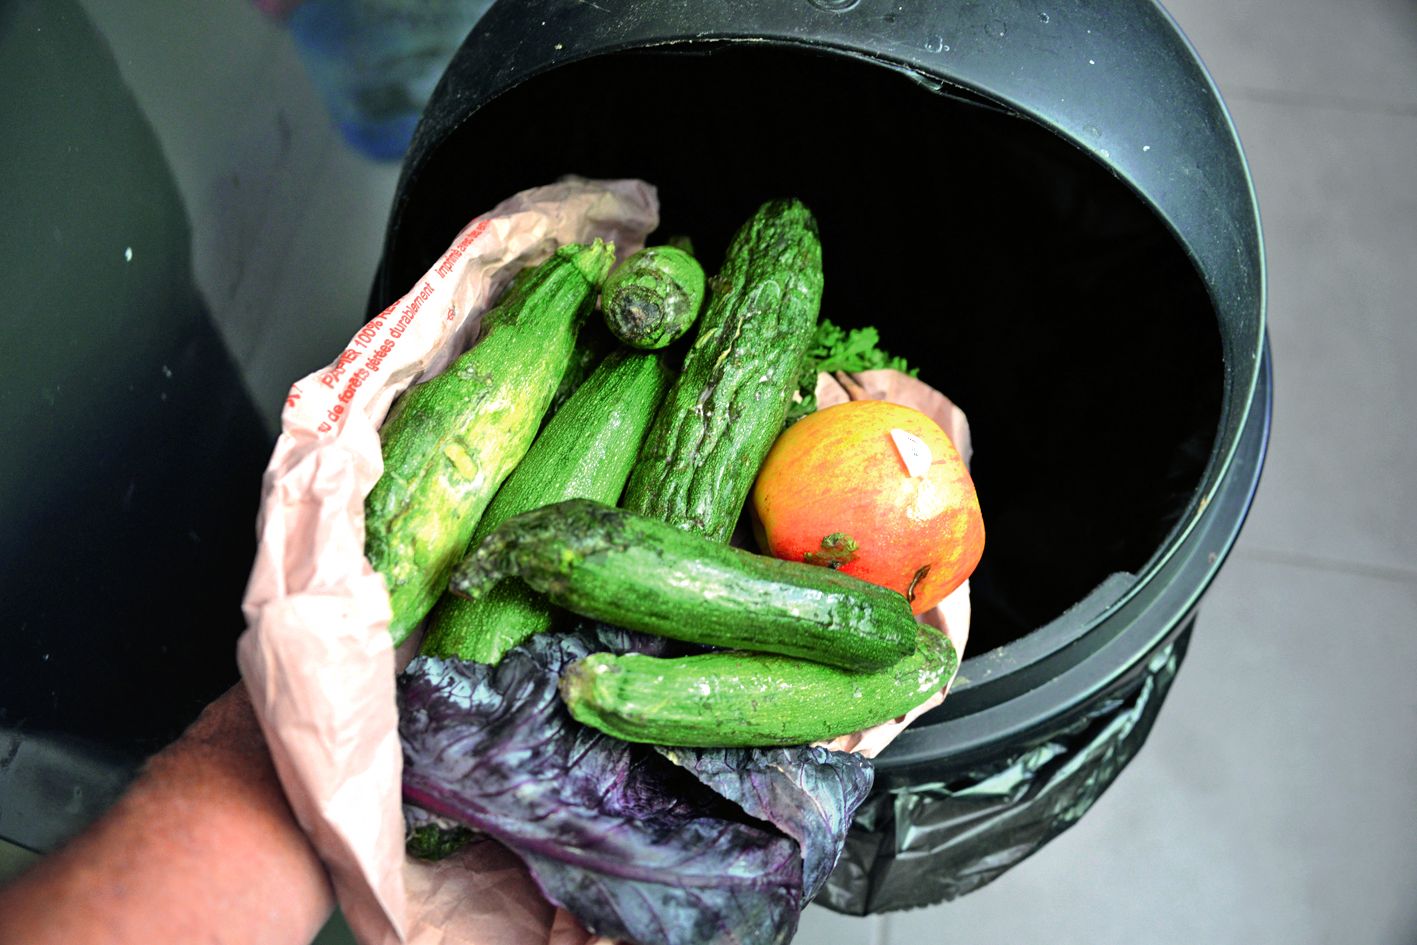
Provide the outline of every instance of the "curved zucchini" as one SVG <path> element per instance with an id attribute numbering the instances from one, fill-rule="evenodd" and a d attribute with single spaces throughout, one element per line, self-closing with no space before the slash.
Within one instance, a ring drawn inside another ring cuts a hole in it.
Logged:
<path id="1" fill-rule="evenodd" d="M 612 271 L 602 289 L 601 308 L 610 331 L 624 343 L 638 349 L 652 350 L 665 347 L 683 335 L 698 316 L 705 295 L 705 275 L 698 261 L 685 250 L 671 246 L 644 247 Z"/>
<path id="2" fill-rule="evenodd" d="M 595 293 L 613 263 L 613 246 L 597 240 L 593 245 L 565 245 L 524 278 L 518 278 L 484 319 L 484 337 L 439 375 L 410 389 L 395 403 L 380 431 L 385 471 L 366 499 L 366 556 L 387 583 L 393 614 L 389 629 L 396 644 L 403 641 L 434 604 L 454 563 L 465 553 L 471 534 L 490 498 L 526 452 L 567 364 L 578 328 L 593 304 Z"/>
<path id="3" fill-rule="evenodd" d="M 721 652 L 666 659 L 633 654 L 596 653 L 574 663 L 562 674 L 560 692 L 574 719 L 625 741 L 689 747 L 737 747 L 802 744 L 827 739 L 881 723 L 910 711 L 948 683 L 958 664 L 956 651 L 946 636 L 930 627 L 917 624 L 915 650 L 886 669 L 868 674 L 852 673 L 808 661 L 757 653 Z"/>
<path id="4" fill-rule="evenodd" d="M 550 421 L 483 514 L 469 546 L 475 548 L 492 529 L 514 515 L 570 498 L 585 498 L 613 504 L 618 500 L 653 414 L 671 379 L 661 356 L 621 350 L 611 353 Z M 475 602 L 446 593 L 435 608 L 421 648 L 422 654 L 495 664 L 511 648 L 552 625 L 551 603 L 517 579 L 500 581 Z"/>
<path id="5" fill-rule="evenodd" d="M 718 541 L 726 541 L 732 532 L 758 469 L 784 422 L 805 353 L 812 341 L 823 288 L 822 258 L 815 220 L 805 206 L 793 199 L 765 203 L 733 238 L 681 374 L 660 408 L 629 482 L 623 504 L 628 509 Z"/>
<path id="6" fill-rule="evenodd" d="M 493 530 L 453 572 L 451 589 L 478 598 L 505 577 L 518 577 L 557 604 L 579 614 L 627 628 L 694 643 L 780 653 L 861 672 L 887 667 L 911 651 L 915 644 L 915 624 L 908 601 L 899 593 L 829 569 L 758 555 L 682 531 L 669 524 L 579 498 L 512 517 Z"/>

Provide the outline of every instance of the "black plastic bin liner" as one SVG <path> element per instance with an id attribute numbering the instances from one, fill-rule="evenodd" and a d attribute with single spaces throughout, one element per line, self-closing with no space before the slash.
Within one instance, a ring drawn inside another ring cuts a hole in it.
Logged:
<path id="1" fill-rule="evenodd" d="M 838 912 L 859 915 L 931 905 L 969 893 L 989 883 L 1080 820 L 1144 744 L 1183 659 L 1193 625 L 1188 623 L 1175 640 L 1162 647 L 1146 664 L 1145 672 L 1129 689 L 1089 706 L 1085 714 L 1025 749 L 996 760 L 957 780 L 893 788 L 873 795 L 857 813 L 840 862 L 815 901 Z"/>

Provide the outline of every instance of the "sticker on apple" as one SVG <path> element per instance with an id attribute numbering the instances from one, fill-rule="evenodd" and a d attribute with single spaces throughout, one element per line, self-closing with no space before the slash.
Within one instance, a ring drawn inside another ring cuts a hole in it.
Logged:
<path id="1" fill-rule="evenodd" d="M 927 474 L 933 462 L 932 454 L 927 444 L 917 436 L 907 431 L 892 427 L 890 434 L 892 440 L 909 476 L 917 478 Z"/>

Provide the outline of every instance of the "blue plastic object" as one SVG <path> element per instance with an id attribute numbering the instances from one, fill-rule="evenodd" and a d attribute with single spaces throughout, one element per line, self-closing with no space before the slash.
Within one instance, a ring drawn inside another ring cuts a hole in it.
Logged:
<path id="1" fill-rule="evenodd" d="M 289 12 L 287 24 L 312 79 L 345 140 L 359 152 L 375 160 L 398 160 L 404 155 L 421 112 L 444 69 L 473 26 L 491 4 L 491 0 L 305 0 Z"/>

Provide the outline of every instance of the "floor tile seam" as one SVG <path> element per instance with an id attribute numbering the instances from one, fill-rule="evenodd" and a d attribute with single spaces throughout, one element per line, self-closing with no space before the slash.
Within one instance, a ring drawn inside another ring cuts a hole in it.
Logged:
<path id="1" fill-rule="evenodd" d="M 1333 94 L 1244 85 L 1223 85 L 1222 94 L 1227 101 L 1242 101 L 1283 106 L 1342 111 L 1346 113 L 1385 117 L 1400 117 L 1417 118 L 1417 102 L 1386 101 Z"/>
<path id="2" fill-rule="evenodd" d="M 1233 556 L 1238 559 L 1245 559 L 1300 568 L 1306 570 L 1363 577 L 1417 587 L 1417 568 L 1381 564 L 1355 559 L 1323 556 L 1270 547 L 1258 547 L 1252 545 L 1235 549 Z"/>

